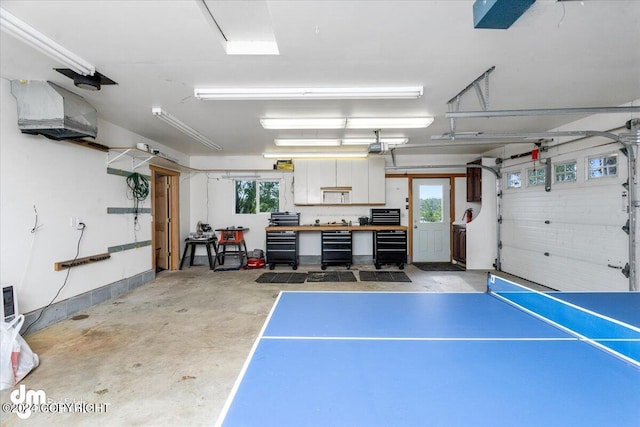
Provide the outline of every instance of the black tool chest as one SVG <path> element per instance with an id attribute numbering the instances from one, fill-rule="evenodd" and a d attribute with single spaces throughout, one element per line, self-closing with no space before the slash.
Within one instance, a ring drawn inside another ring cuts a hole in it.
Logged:
<path id="1" fill-rule="evenodd" d="M 342 264 L 346 265 L 347 269 L 350 269 L 352 262 L 352 235 L 351 231 L 343 230 L 337 230 L 333 231 L 322 231 L 321 234 L 322 245 L 321 264 L 321 269 L 325 270 L 328 264 Z"/>
<path id="2" fill-rule="evenodd" d="M 273 270 L 276 264 L 287 264 L 292 266 L 293 270 L 298 269 L 298 233 L 294 231 L 286 231 L 266 231 L 266 261 L 269 265 L 269 269 Z M 270 226 L 295 226 L 299 225 L 300 214 L 295 212 L 273 212 L 270 218 Z"/>
<path id="3" fill-rule="evenodd" d="M 407 232 L 403 230 L 390 230 L 388 231 L 374 231 L 374 260 L 376 269 L 380 269 L 383 264 L 395 264 L 402 270 L 407 260 Z M 400 225 L 400 209 L 371 209 L 371 218 L 370 223 L 373 225 Z"/>

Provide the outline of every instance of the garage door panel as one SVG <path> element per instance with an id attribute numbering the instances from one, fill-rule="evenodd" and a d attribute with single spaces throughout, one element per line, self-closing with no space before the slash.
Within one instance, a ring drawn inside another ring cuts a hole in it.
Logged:
<path id="1" fill-rule="evenodd" d="M 543 253 L 547 252 L 569 258 L 586 260 L 604 265 L 614 262 L 626 261 L 628 257 L 628 248 L 618 243 L 615 236 L 624 238 L 625 234 L 620 227 L 602 226 L 590 226 L 582 224 L 552 224 L 542 229 L 537 226 L 529 226 L 521 221 L 510 223 L 504 220 L 503 225 L 502 242 L 504 247 L 517 247 L 534 252 Z"/>
<path id="2" fill-rule="evenodd" d="M 521 249 L 521 248 L 503 246 L 501 261 L 503 265 L 509 265 L 508 273 L 538 283 L 543 284 L 554 289 L 565 291 L 593 291 L 594 289 L 602 291 L 628 291 L 628 280 L 619 270 L 610 268 L 605 265 L 597 265 L 587 260 L 571 259 L 556 255 L 544 256 L 544 254 Z"/>

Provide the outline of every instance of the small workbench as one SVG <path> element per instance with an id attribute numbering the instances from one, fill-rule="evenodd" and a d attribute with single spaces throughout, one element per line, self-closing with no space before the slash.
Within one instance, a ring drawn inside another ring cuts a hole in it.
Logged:
<path id="1" fill-rule="evenodd" d="M 185 239 L 185 247 L 182 258 L 180 264 L 179 269 L 182 270 L 185 259 L 187 255 L 188 250 L 191 249 L 190 260 L 189 266 L 193 266 L 194 258 L 197 246 L 199 245 L 203 245 L 206 247 L 210 270 L 215 270 L 215 263 L 218 256 L 218 251 L 217 240 L 216 236 L 206 238 L 189 238 Z M 213 247 L 213 253 L 211 252 Z"/>

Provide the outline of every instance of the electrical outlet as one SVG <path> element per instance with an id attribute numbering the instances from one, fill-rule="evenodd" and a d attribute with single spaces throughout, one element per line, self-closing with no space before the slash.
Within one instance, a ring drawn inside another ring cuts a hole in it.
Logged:
<path id="1" fill-rule="evenodd" d="M 70 226 L 77 229 L 81 229 L 83 227 L 79 224 L 83 221 L 78 217 L 71 217 L 70 220 Z"/>

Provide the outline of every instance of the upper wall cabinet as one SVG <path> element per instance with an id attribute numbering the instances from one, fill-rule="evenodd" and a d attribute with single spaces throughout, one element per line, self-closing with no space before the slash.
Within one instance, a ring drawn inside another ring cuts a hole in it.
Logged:
<path id="1" fill-rule="evenodd" d="M 482 169 L 477 167 L 467 167 L 467 202 L 482 202 Z M 467 164 L 477 166 L 481 165 L 481 159 L 473 162 Z"/>
<path id="2" fill-rule="evenodd" d="M 385 204 L 385 162 L 383 158 L 373 158 L 371 159 L 305 160 L 296 160 L 294 170 L 294 204 L 299 205 L 358 204 Z"/>
<path id="3" fill-rule="evenodd" d="M 369 170 L 368 203 L 371 204 L 385 204 L 385 162 L 384 158 L 377 157 L 369 159 Z"/>

